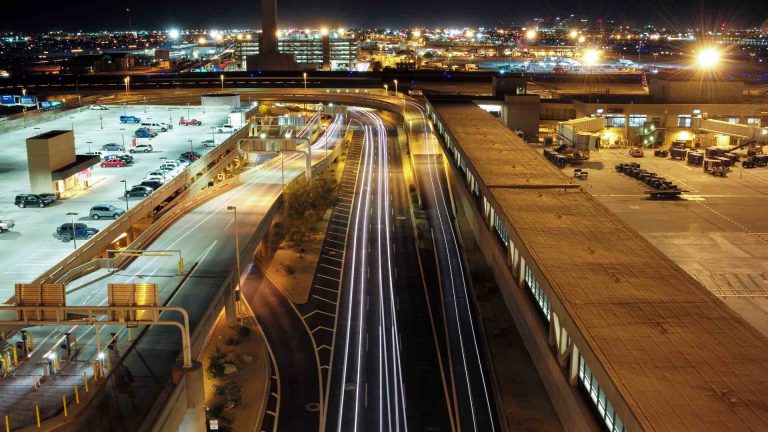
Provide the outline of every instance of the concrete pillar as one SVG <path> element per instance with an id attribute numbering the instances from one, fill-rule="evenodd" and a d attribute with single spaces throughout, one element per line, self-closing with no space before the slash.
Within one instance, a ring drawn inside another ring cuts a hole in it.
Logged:
<path id="1" fill-rule="evenodd" d="M 525 288 L 525 265 L 526 267 L 525 261 L 521 255 L 520 259 L 518 283 L 521 288 Z"/>
<path id="2" fill-rule="evenodd" d="M 577 346 L 574 344 L 572 344 L 570 365 L 568 377 L 570 384 L 574 386 L 577 384 L 578 376 L 579 351 Z"/>
<path id="3" fill-rule="evenodd" d="M 207 430 L 206 425 L 205 403 L 203 369 L 201 362 L 194 362 L 192 368 L 181 370 L 185 383 L 187 410 L 179 428 L 180 431 L 189 432 L 203 432 Z"/>
<path id="4" fill-rule="evenodd" d="M 236 293 L 235 295 L 236 280 L 233 280 L 225 290 L 224 297 L 225 312 L 227 325 L 231 326 L 235 326 L 238 324 L 237 320 Z M 239 273 L 236 277 L 240 277 Z"/>

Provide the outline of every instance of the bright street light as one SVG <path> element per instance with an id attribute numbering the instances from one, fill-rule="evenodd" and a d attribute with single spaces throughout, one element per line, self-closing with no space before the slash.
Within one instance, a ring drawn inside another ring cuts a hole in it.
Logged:
<path id="1" fill-rule="evenodd" d="M 531 30 L 527 30 L 525 34 L 525 38 L 531 41 L 535 40 L 537 36 L 537 31 L 533 29 L 529 29 Z"/>
<path id="2" fill-rule="evenodd" d="M 599 62 L 601 55 L 601 51 L 594 49 L 586 49 L 583 54 L 583 61 L 585 65 L 589 66 L 593 66 Z"/>
<path id="3" fill-rule="evenodd" d="M 699 51 L 697 55 L 697 65 L 703 68 L 710 69 L 716 67 L 720 60 L 721 56 L 719 51 L 715 48 L 707 47 Z"/>
<path id="4" fill-rule="evenodd" d="M 124 78 L 125 88 L 126 93 L 130 92 L 129 91 L 130 85 L 130 77 L 128 76 Z"/>
<path id="5" fill-rule="evenodd" d="M 180 33 L 178 29 L 172 29 L 168 31 L 168 37 L 174 40 L 178 39 L 180 35 Z"/>
<path id="6" fill-rule="evenodd" d="M 572 39 L 576 39 L 578 37 L 578 33 L 577 30 L 571 30 L 569 33 L 569 37 Z"/>
<path id="7" fill-rule="evenodd" d="M 398 80 L 396 79 L 394 80 L 393 80 L 395 87 L 395 97 L 397 97 L 398 93 Z"/>

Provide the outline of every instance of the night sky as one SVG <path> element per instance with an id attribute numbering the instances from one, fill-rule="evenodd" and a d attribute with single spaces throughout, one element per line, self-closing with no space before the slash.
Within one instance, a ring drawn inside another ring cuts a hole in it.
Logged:
<path id="1" fill-rule="evenodd" d="M 768 0 L 560 0 L 540 1 L 494 0 L 382 0 L 378 1 L 342 0 L 278 0 L 278 21 L 281 27 L 317 27 L 324 25 L 331 27 L 377 27 L 381 28 L 401 26 L 493 26 L 497 24 L 523 24 L 530 18 L 544 16 L 566 16 L 572 13 L 590 19 L 601 18 L 636 24 L 651 22 L 669 28 L 683 29 L 690 26 L 718 27 L 724 22 L 731 26 L 760 25 L 768 16 Z M 0 31 L 83 30 L 128 30 L 128 16 L 124 8 L 131 7 L 133 29 L 204 28 L 259 28 L 259 0 L 231 0 L 227 1 L 199 0 L 132 0 L 128 1 L 94 0 L 65 1 L 61 0 L 0 0 Z"/>

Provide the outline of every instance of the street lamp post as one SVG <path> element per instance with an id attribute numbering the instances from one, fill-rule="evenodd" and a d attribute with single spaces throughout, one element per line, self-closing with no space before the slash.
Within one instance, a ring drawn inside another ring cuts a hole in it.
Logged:
<path id="1" fill-rule="evenodd" d="M 238 233 L 237 210 L 237 206 L 227 206 L 227 210 L 233 211 L 234 222 L 234 226 L 233 233 L 235 241 L 235 251 L 237 270 L 236 274 L 237 278 L 236 287 L 236 292 L 240 292 L 240 273 L 241 269 L 240 258 L 239 237 Z"/>
<path id="2" fill-rule="evenodd" d="M 386 95 L 388 95 L 388 84 L 384 84 L 385 94 Z"/>
<path id="3" fill-rule="evenodd" d="M 72 235 L 73 245 L 74 250 L 76 250 L 77 249 L 76 240 L 75 217 L 79 214 L 76 212 L 69 212 L 65 214 L 71 216 Z"/>
<path id="4" fill-rule="evenodd" d="M 98 115 L 100 116 L 100 127 L 103 131 L 103 118 L 102 114 Z"/>
<path id="5" fill-rule="evenodd" d="M 130 85 L 130 77 L 128 76 L 124 78 L 125 87 L 125 91 L 127 95 L 129 93 Z"/>
<path id="6" fill-rule="evenodd" d="M 193 140 L 189 139 L 191 140 L 187 140 L 189 141 L 190 149 L 190 153 L 194 152 L 193 151 Z M 215 142 L 214 143 L 215 145 Z"/>
<path id="7" fill-rule="evenodd" d="M 398 95 L 398 80 L 396 79 L 394 80 L 393 80 L 395 87 L 395 97 L 399 96 Z"/>
<path id="8" fill-rule="evenodd" d="M 187 105 L 187 109 L 188 113 L 187 117 L 189 120 L 190 116 L 190 104 L 188 101 Z"/>
<path id="9" fill-rule="evenodd" d="M 307 88 L 307 74 L 305 71 L 303 74 L 304 90 L 305 96 L 306 98 Z M 305 98 L 304 105 L 304 111 L 303 115 L 306 121 L 306 100 Z"/>
<path id="10" fill-rule="evenodd" d="M 125 180 L 121 180 L 121 184 L 122 182 L 124 186 L 124 196 L 126 208 L 126 213 L 129 209 L 128 194 L 127 185 L 127 181 Z"/>

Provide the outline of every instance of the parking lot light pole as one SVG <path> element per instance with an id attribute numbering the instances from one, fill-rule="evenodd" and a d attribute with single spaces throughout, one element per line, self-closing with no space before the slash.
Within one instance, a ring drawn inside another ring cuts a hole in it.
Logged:
<path id="1" fill-rule="evenodd" d="M 75 217 L 79 214 L 76 212 L 69 212 L 65 214 L 71 216 L 72 235 L 73 245 L 74 250 L 75 250 L 77 249 L 76 242 Z"/>
<path id="2" fill-rule="evenodd" d="M 190 152 L 193 152 L 193 140 L 189 139 L 191 140 L 187 140 L 189 141 L 190 148 Z"/>
<path id="3" fill-rule="evenodd" d="M 121 180 L 121 184 L 122 182 L 124 185 L 124 196 L 126 208 L 126 212 L 129 211 L 129 207 L 127 185 L 127 181 L 125 180 Z"/>
<path id="4" fill-rule="evenodd" d="M 396 79 L 394 80 L 393 80 L 395 87 L 395 97 L 397 97 L 398 93 L 398 80 Z"/>
<path id="5" fill-rule="evenodd" d="M 188 112 L 187 119 L 191 118 L 190 117 L 190 104 L 188 101 L 187 106 L 187 110 Z"/>
<path id="6" fill-rule="evenodd" d="M 102 114 L 99 115 L 100 119 L 100 129 L 104 130 L 103 129 L 103 118 Z"/>
<path id="7" fill-rule="evenodd" d="M 220 75 L 221 85 L 221 91 L 223 94 L 224 90 L 224 74 L 222 74 Z"/>

